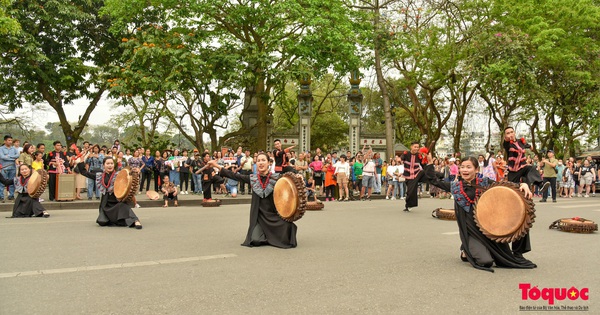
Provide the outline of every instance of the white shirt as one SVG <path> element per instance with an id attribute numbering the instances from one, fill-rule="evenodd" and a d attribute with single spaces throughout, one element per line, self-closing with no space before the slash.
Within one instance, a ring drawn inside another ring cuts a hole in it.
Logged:
<path id="1" fill-rule="evenodd" d="M 350 168 L 349 163 L 346 162 L 342 163 L 341 161 L 334 164 L 335 170 L 334 174 L 335 173 L 336 174 L 341 172 L 346 173 L 347 176 L 349 176 L 350 172 Z"/>
<path id="2" fill-rule="evenodd" d="M 393 165 L 388 165 L 387 170 L 387 175 L 393 178 L 394 182 L 395 181 L 398 179 L 394 175 L 395 172 L 398 172 L 398 167 Z"/>
<path id="3" fill-rule="evenodd" d="M 370 160 L 364 164 L 363 168 L 363 175 L 373 176 L 375 172 L 375 163 L 372 161 L 374 160 Z M 370 173 L 368 174 L 364 174 L 365 173 Z"/>

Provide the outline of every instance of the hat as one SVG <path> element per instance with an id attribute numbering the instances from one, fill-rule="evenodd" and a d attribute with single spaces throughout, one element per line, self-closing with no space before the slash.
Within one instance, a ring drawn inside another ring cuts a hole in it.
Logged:
<path id="1" fill-rule="evenodd" d="M 453 157 L 449 159 L 450 162 L 454 162 L 457 160 Z"/>
<path id="2" fill-rule="evenodd" d="M 549 150 L 546 152 L 550 153 L 554 153 L 554 151 L 553 150 Z"/>
<path id="3" fill-rule="evenodd" d="M 199 152 L 199 150 L 195 148 L 194 150 L 193 148 L 193 152 Z"/>

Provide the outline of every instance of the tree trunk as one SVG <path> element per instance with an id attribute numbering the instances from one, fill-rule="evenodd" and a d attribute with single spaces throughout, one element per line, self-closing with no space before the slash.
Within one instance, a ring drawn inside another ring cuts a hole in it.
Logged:
<path id="1" fill-rule="evenodd" d="M 266 95 L 265 86 L 265 77 L 262 75 L 260 75 L 260 70 L 258 70 L 259 74 L 257 83 L 255 87 L 256 94 L 256 98 L 258 110 L 257 125 L 257 134 L 256 145 L 255 150 L 267 150 L 267 132 L 268 126 L 267 122 L 268 118 L 268 95 Z"/>
<path id="2" fill-rule="evenodd" d="M 374 39 L 374 46 L 375 67 L 377 78 L 377 82 L 381 92 L 383 100 L 385 123 L 386 149 L 386 159 L 388 160 L 394 156 L 394 135 L 390 101 L 388 90 L 382 71 L 381 60 L 381 43 L 379 39 L 378 30 L 380 23 L 379 3 L 377 0 L 376 3 L 374 13 L 374 27 L 376 31 L 376 36 Z"/>

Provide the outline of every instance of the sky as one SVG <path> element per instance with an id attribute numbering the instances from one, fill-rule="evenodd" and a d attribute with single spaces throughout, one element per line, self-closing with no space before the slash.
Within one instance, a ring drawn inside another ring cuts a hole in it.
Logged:
<path id="1" fill-rule="evenodd" d="M 56 113 L 49 105 L 41 104 L 34 107 L 30 106 L 24 106 L 24 108 L 16 110 L 14 115 L 28 119 L 38 129 L 45 130 L 45 125 L 49 122 L 55 122 L 59 121 L 58 115 Z M 103 99 L 99 103 L 88 120 L 88 124 L 93 125 L 99 125 L 109 123 L 110 119 L 113 114 L 117 114 L 119 110 L 112 108 L 112 102 Z M 65 106 L 65 111 L 69 122 L 76 122 L 81 115 L 83 115 L 87 107 L 87 104 L 85 100 L 75 101 L 74 104 Z M 8 119 L 11 116 L 7 116 Z"/>

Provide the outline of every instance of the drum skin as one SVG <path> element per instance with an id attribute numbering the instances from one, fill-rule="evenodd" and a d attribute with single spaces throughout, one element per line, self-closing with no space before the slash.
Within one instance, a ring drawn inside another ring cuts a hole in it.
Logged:
<path id="1" fill-rule="evenodd" d="M 498 182 L 491 185 L 480 197 L 476 204 L 474 212 L 474 218 L 477 225 L 483 234 L 490 239 L 500 243 L 514 242 L 526 235 L 534 222 L 535 215 L 534 205 L 531 200 L 526 199 L 516 184 L 507 182 Z"/>
<path id="2" fill-rule="evenodd" d="M 151 200 L 158 200 L 160 196 L 159 197 L 159 193 L 155 191 L 150 190 L 146 192 L 147 197 Z"/>
<path id="3" fill-rule="evenodd" d="M 456 214 L 454 209 L 450 209 L 436 208 L 432 213 L 432 217 L 444 220 L 456 221 Z"/>
<path id="4" fill-rule="evenodd" d="M 133 169 L 127 168 L 123 168 L 117 175 L 115 181 L 114 188 L 114 192 L 115 196 L 119 201 L 124 202 L 128 202 L 133 200 L 137 191 L 139 188 L 139 169 L 135 168 Z"/>
<path id="5" fill-rule="evenodd" d="M 38 198 L 42 195 L 45 190 L 47 186 L 47 181 L 48 177 L 47 173 L 43 170 L 39 170 L 37 171 L 33 171 L 31 175 L 27 184 L 27 191 L 31 198 Z"/>
<path id="6" fill-rule="evenodd" d="M 304 215 L 306 208 L 306 188 L 302 179 L 293 173 L 289 172 L 288 173 L 282 174 L 274 186 L 273 196 L 276 209 L 281 218 L 289 222 L 293 222 L 299 219 Z"/>
<path id="7" fill-rule="evenodd" d="M 564 232 L 576 233 L 589 234 L 598 231 L 598 225 L 594 221 L 583 218 L 577 217 L 572 218 L 565 218 L 557 220 L 552 223 L 549 228 L 552 229 L 554 228 Z"/>

